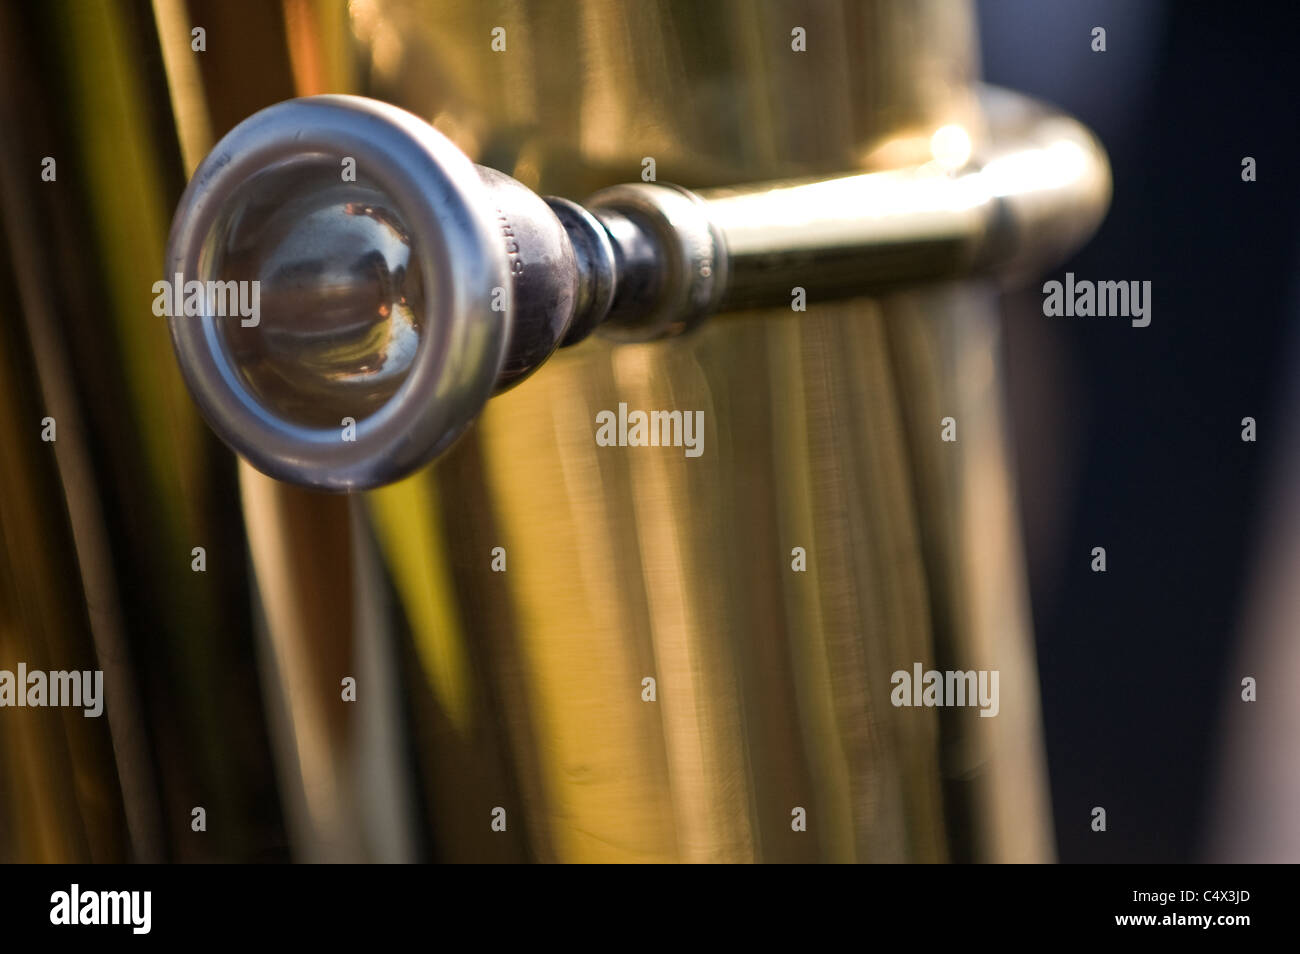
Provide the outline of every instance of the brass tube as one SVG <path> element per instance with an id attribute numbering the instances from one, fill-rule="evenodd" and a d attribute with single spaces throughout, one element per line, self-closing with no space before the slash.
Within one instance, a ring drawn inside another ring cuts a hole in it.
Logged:
<path id="1" fill-rule="evenodd" d="M 730 275 L 718 310 L 788 304 L 797 287 L 813 300 L 840 298 L 921 282 L 963 277 L 972 273 L 1050 265 L 1086 240 L 1098 225 L 1110 199 L 1110 176 L 1105 152 L 1082 124 L 1001 90 L 987 89 L 982 97 L 992 133 L 988 145 L 973 155 L 972 135 L 957 124 L 940 129 L 932 138 L 932 160 L 906 168 L 819 179 L 700 191 L 709 219 L 723 235 Z"/>

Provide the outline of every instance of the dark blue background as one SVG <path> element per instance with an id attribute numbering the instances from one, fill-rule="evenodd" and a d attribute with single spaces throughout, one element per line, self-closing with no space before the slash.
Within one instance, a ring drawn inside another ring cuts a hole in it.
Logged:
<path id="1" fill-rule="evenodd" d="M 1110 151 L 1115 185 L 1113 208 L 1095 240 L 1051 277 L 1152 281 L 1153 324 L 1138 330 L 1125 321 L 1044 318 L 1040 287 L 1007 299 L 1006 358 L 1027 546 L 1058 846 L 1061 861 L 1184 861 L 1204 858 L 1223 713 L 1239 680 L 1231 667 L 1253 547 L 1266 519 L 1265 480 L 1281 449 L 1278 440 L 1297 316 L 1300 71 L 1289 5 L 1182 2 L 987 0 L 979 6 L 985 79 L 1055 102 L 1095 130 Z M 1109 832 L 1092 833 L 1090 809 L 1107 807 Z M 1108 573 L 1090 572 L 1092 547 L 1107 548 Z M 1259 442 L 1242 443 L 1240 420 L 1257 418 Z M 1092 27 L 1107 28 L 1107 52 L 1091 51 Z M 1257 159 L 1257 182 L 1241 181 L 1241 159 Z"/>

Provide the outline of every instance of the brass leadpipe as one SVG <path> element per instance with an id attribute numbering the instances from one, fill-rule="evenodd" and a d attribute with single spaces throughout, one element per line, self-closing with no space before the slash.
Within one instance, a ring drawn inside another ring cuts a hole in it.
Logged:
<path id="1" fill-rule="evenodd" d="M 159 293 L 186 381 L 212 427 L 238 452 L 271 476 L 322 489 L 349 490 L 389 483 L 441 453 L 469 426 L 490 397 L 530 375 L 558 346 L 573 344 L 597 329 L 623 340 L 649 340 L 689 330 L 713 312 L 861 295 L 912 283 L 1046 266 L 1083 242 L 1097 226 L 1110 198 L 1106 154 L 1082 125 L 1012 94 L 988 89 L 983 98 L 991 135 L 978 149 L 963 128 L 937 130 L 930 162 L 901 169 L 697 192 L 642 182 L 603 189 L 582 204 L 538 196 L 510 176 L 474 164 L 442 135 L 409 113 L 370 99 L 333 96 L 292 100 L 261 111 L 232 130 L 200 165 L 177 210 L 168 246 L 166 274 L 177 284 Z"/>

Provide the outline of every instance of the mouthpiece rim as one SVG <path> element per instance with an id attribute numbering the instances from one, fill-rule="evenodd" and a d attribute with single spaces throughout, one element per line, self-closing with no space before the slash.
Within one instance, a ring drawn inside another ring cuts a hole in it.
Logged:
<path id="1" fill-rule="evenodd" d="M 294 161 L 353 158 L 356 170 L 388 195 L 409 233 L 424 291 L 420 341 L 408 372 L 394 393 L 372 414 L 357 413 L 350 431 L 342 418 L 338 427 L 312 427 L 286 418 L 264 403 L 238 368 L 220 324 L 242 319 L 212 315 L 212 301 L 206 297 L 202 315 L 168 314 L 171 337 L 184 379 L 203 415 L 217 434 L 258 470 L 280 480 L 324 490 L 351 491 L 383 485 L 408 474 L 450 446 L 476 417 L 492 393 L 509 346 L 512 285 L 508 261 L 487 191 L 472 163 L 455 145 L 418 117 L 391 105 L 355 96 L 317 96 L 282 102 L 256 113 L 231 130 L 200 164 L 178 205 L 166 251 L 166 279 L 213 281 L 213 234 L 250 182 L 262 172 Z"/>

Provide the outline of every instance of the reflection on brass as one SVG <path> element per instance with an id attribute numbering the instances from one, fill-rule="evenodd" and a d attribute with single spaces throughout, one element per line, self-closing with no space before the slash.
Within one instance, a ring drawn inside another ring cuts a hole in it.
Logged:
<path id="1" fill-rule="evenodd" d="M 867 190 L 902 171 L 988 155 L 999 108 L 978 95 L 970 6 L 950 0 L 635 0 L 352 0 L 85 6 L 61 1 L 20 13 L 36 29 L 20 68 L 71 94 L 63 105 L 34 89 L 30 112 L 64 110 L 71 135 L 57 190 L 34 193 L 58 227 L 30 236 L 47 261 L 86 263 L 51 288 L 50 323 L 73 364 L 70 420 L 85 422 L 90 478 L 79 484 L 64 451 L 42 457 L 33 435 L 51 372 L 12 359 L 34 336 L 12 319 L 30 282 L 5 239 L 0 439 L 31 450 L 0 465 L 0 668 L 21 651 L 34 666 L 115 664 L 91 617 L 115 597 L 138 691 L 140 730 L 42 711 L 0 725 L 0 845 L 22 860 L 145 858 L 465 861 L 951 861 L 1051 859 L 1039 717 L 997 366 L 997 322 L 986 287 L 944 284 L 830 304 L 810 296 L 807 313 L 749 308 L 668 341 L 619 345 L 596 337 L 559 351 L 530 378 L 487 404 L 475 426 L 435 464 L 392 486 L 347 499 L 283 487 L 237 463 L 203 426 L 172 361 L 164 323 L 149 310 L 170 211 L 197 159 L 242 118 L 291 96 L 349 92 L 393 103 L 429 121 L 473 161 L 509 174 L 536 193 L 580 197 L 639 178 L 649 156 L 660 178 L 728 202 L 752 183 L 848 177 Z M 1001 713 L 892 706 L 890 674 L 918 662 L 931 669 L 999 669 Z M 676 448 L 598 446 L 594 418 L 619 407 L 703 412 L 703 455 L 692 459 Z M 115 575 L 106 592 L 94 590 L 97 553 L 80 545 L 66 488 L 93 486 Z M 731 205 L 731 244 L 752 266 L 769 240 L 819 259 L 818 237 L 744 226 L 743 209 Z M 1081 221 L 1057 222 L 1033 202 L 1020 209 L 1048 245 L 1076 240 Z M 5 147 L 34 169 L 48 147 L 27 115 Z M 193 59 L 182 26 L 201 13 L 209 49 Z M 224 821 L 201 836 L 189 829 L 193 805 Z M 960 421 L 958 443 L 938 439 L 943 416 Z M 807 29 L 809 53 L 790 51 L 791 26 Z M 192 547 L 206 547 L 206 573 L 191 570 Z M 346 676 L 359 678 L 356 704 L 340 696 Z M 125 755 L 132 744 L 148 754 L 147 773 Z M 506 28 L 507 51 L 491 49 L 495 26 Z M 19 89 L 3 71 L 6 109 Z M 17 790 L 19 776 L 46 798 Z"/>
<path id="2" fill-rule="evenodd" d="M 900 365 L 906 320 L 952 330 L 965 318 L 964 295 L 926 292 L 886 300 L 739 316 L 670 342 L 616 347 L 596 340 L 562 352 L 526 383 L 489 403 L 477 427 L 436 468 L 439 499 L 461 529 L 444 542 L 468 606 L 505 597 L 511 611 L 463 618 L 469 642 L 493 651 L 480 675 L 508 701 L 509 726 L 528 724 L 513 750 L 537 858 L 565 860 L 1038 860 L 1050 857 L 1042 766 L 1018 555 L 1012 548 L 969 577 L 978 534 L 1016 534 L 1010 513 L 962 494 L 965 478 L 978 472 L 986 489 L 1008 487 L 999 408 L 976 392 L 947 390 L 944 365 Z M 525 4 L 356 4 L 359 35 L 370 41 L 380 95 L 429 117 L 479 161 L 499 167 L 541 191 L 580 195 L 638 173 L 642 156 L 656 156 L 659 176 L 694 187 L 839 171 L 876 158 L 925 162 L 934 130 L 957 123 L 982 142 L 970 87 L 969 26 L 957 4 L 866 3 L 805 5 L 574 4 L 555 11 Z M 1002 715 L 896 709 L 889 704 L 890 673 L 917 661 L 940 668 L 999 667 L 1009 674 Z M 708 451 L 702 458 L 594 446 L 594 415 L 625 400 L 631 407 L 704 410 Z M 936 464 L 939 416 L 912 419 L 907 408 L 937 406 L 971 424 L 939 480 L 921 471 Z M 800 61 L 788 55 L 789 23 L 804 22 L 828 47 Z M 491 26 L 506 23 L 512 55 L 493 55 L 487 43 Z M 489 548 L 505 546 L 510 569 L 499 577 L 487 570 Z M 658 702 L 641 702 L 643 677 L 658 679 Z M 809 832 L 791 831 L 793 808 L 808 809 Z M 793 546 L 809 552 L 808 572 L 791 571 Z M 927 38 L 921 47 L 890 42 L 898 34 Z M 463 500 L 484 501 L 486 512 L 464 513 Z"/>
<path id="3" fill-rule="evenodd" d="M 0 34 L 3 198 L 0 214 L 6 239 L 0 252 L 0 309 L 4 314 L 5 388 L 23 404 L 3 400 L 15 431 L 0 482 L 5 542 L 0 549 L 0 579 L 6 580 L 4 662 L 54 670 L 99 669 L 104 673 L 105 712 L 98 720 L 61 710 L 24 711 L 0 717 L 0 751 L 21 762 L 0 769 L 0 844 L 6 858 L 28 861 L 210 860 L 283 857 L 284 849 L 252 659 L 243 543 L 231 510 L 237 505 L 231 464 L 190 404 L 176 369 L 157 357 L 169 347 L 147 310 L 172 201 L 184 177 L 168 130 L 170 114 L 148 5 L 55 3 L 5 8 Z M 198 837 L 190 827 L 195 805 L 229 822 Z M 57 177 L 47 181 L 31 176 L 46 155 L 57 159 Z M 48 416 L 57 424 L 57 439 L 42 442 L 40 422 Z M 193 570 L 196 547 L 206 551 L 207 570 Z"/>

